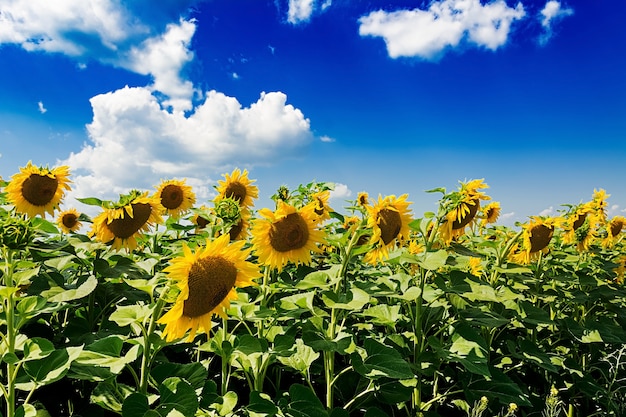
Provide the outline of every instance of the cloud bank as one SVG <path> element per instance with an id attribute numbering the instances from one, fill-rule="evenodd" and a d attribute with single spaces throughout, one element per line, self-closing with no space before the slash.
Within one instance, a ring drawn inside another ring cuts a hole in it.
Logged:
<path id="1" fill-rule="evenodd" d="M 513 8 L 508 6 L 505 1 L 501 0 L 482 5 L 479 0 L 445 0 L 432 2 L 427 9 L 400 10 L 389 12 L 381 10 L 372 12 L 359 19 L 359 35 L 365 36 L 383 37 L 389 56 L 393 58 L 406 57 L 417 57 L 428 60 L 438 59 L 450 48 L 459 47 L 463 41 L 470 46 L 494 50 L 506 44 L 513 22 L 523 18 L 526 13 L 521 2 Z"/>

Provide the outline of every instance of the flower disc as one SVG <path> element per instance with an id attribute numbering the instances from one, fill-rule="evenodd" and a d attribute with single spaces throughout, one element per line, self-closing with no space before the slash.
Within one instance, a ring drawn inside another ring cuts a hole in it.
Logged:
<path id="1" fill-rule="evenodd" d="M 200 259 L 193 264 L 190 269 L 188 279 L 189 295 L 183 304 L 183 315 L 193 318 L 201 316 L 210 312 L 222 302 L 233 287 L 235 283 L 237 275 L 237 269 L 233 263 L 219 256 L 212 256 Z"/>
<path id="2" fill-rule="evenodd" d="M 150 217 L 152 210 L 152 206 L 147 203 L 134 203 L 131 204 L 133 215 L 132 217 L 127 213 L 122 217 L 111 221 L 108 225 L 109 230 L 118 238 L 123 239 L 127 239 L 132 236 L 144 226 Z"/>
<path id="3" fill-rule="evenodd" d="M 529 251 L 530 253 L 537 252 L 547 247 L 552 237 L 554 231 L 554 227 L 548 226 L 544 224 L 537 224 L 532 227 L 529 231 L 529 235 L 531 246 Z"/>
<path id="4" fill-rule="evenodd" d="M 377 224 L 380 229 L 381 233 L 381 238 L 384 245 L 388 245 L 397 237 L 401 230 L 402 226 L 402 219 L 398 211 L 386 208 L 383 208 L 378 214 Z"/>
<path id="5" fill-rule="evenodd" d="M 299 249 L 305 246 L 309 237 L 308 227 L 303 217 L 297 213 L 291 213 L 274 224 L 269 234 L 270 243 L 274 250 L 281 252 L 285 252 Z"/>

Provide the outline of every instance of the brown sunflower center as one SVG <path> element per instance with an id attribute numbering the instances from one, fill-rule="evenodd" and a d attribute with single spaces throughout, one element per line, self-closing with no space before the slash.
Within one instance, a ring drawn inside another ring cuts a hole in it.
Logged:
<path id="1" fill-rule="evenodd" d="M 78 221 L 78 217 L 73 213 L 67 213 L 63 215 L 62 220 L 62 224 L 69 229 L 71 229 L 77 225 Z"/>
<path id="2" fill-rule="evenodd" d="M 247 195 L 247 190 L 246 186 L 241 183 L 237 181 L 238 182 L 233 182 L 229 183 L 224 192 L 224 196 L 228 198 L 232 198 L 240 204 L 244 202 Z"/>
<path id="3" fill-rule="evenodd" d="M 22 194 L 24 199 L 35 206 L 44 206 L 50 203 L 53 199 L 57 190 L 58 184 L 58 180 L 45 175 L 32 174 L 22 183 Z"/>
<path id="4" fill-rule="evenodd" d="M 465 208 L 465 207 L 469 208 L 469 212 L 467 212 L 459 221 L 457 216 L 452 224 L 452 229 L 454 230 L 463 228 L 473 220 L 478 210 L 479 206 L 479 199 L 475 199 L 471 201 L 475 204 L 472 205 L 466 202 L 461 203 L 458 209 Z"/>
<path id="5" fill-rule="evenodd" d="M 624 222 L 621 220 L 614 220 L 610 222 L 610 227 L 611 235 L 613 236 L 617 236 L 621 231 L 624 226 Z"/>
<path id="6" fill-rule="evenodd" d="M 530 251 L 531 253 L 539 251 L 547 247 L 553 235 L 554 228 L 543 224 L 539 224 L 532 227 L 529 232 L 531 245 Z"/>
<path id="7" fill-rule="evenodd" d="M 198 229 L 203 229 L 209 224 L 209 220 L 206 219 L 200 216 L 197 216 L 196 220 L 195 218 L 195 222 L 198 227 Z"/>
<path id="8" fill-rule="evenodd" d="M 144 226 L 148 220 L 152 211 L 151 205 L 147 203 L 131 203 L 133 213 L 133 217 L 131 217 L 124 211 L 124 217 L 115 219 L 108 224 L 108 228 L 117 238 L 126 239 L 130 237 Z"/>
<path id="9" fill-rule="evenodd" d="M 215 309 L 226 297 L 233 287 L 236 281 L 237 269 L 234 263 L 219 256 L 209 256 L 198 260 L 190 268 L 188 279 L 189 297 L 184 301 L 183 308 L 183 316 L 194 318 L 208 313 Z"/>
<path id="10" fill-rule="evenodd" d="M 582 213 L 584 214 L 579 214 L 577 218 L 573 223 L 573 230 L 575 230 L 582 226 L 587 216 L 587 213 Z"/>
<path id="11" fill-rule="evenodd" d="M 179 208 L 183 202 L 184 193 L 180 186 L 172 184 L 167 184 L 162 190 L 160 195 L 161 199 L 161 203 L 166 209 L 173 210 Z"/>
<path id="12" fill-rule="evenodd" d="M 393 239 L 397 237 L 401 229 L 402 223 L 400 214 L 395 210 L 385 208 L 379 211 L 377 219 L 377 224 L 381 231 L 381 238 L 384 244 L 386 245 L 393 241 Z"/>
<path id="13" fill-rule="evenodd" d="M 284 218 L 273 224 L 272 228 L 269 234 L 270 243 L 273 249 L 279 252 L 285 252 L 299 249 L 305 246 L 309 238 L 309 230 L 305 220 L 299 213 L 291 213 Z"/>

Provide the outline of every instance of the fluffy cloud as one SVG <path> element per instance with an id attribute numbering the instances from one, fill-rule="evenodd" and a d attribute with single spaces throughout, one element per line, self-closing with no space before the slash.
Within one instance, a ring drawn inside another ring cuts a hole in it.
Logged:
<path id="1" fill-rule="evenodd" d="M 194 58 L 189 49 L 190 41 L 195 31 L 195 22 L 182 20 L 167 25 L 162 33 L 158 32 L 160 24 L 142 22 L 138 17 L 116 0 L 14 0 L 0 4 L 0 43 L 16 44 L 28 51 L 39 51 L 64 54 L 81 60 L 92 59 L 111 65 L 127 69 L 153 78 L 152 90 L 161 92 L 170 98 L 164 104 L 178 110 L 189 110 L 194 91 L 192 84 L 181 77 L 181 69 Z M 83 61 L 78 65 L 87 65 Z"/>
<path id="2" fill-rule="evenodd" d="M 147 33 L 146 27 L 129 17 L 125 10 L 118 1 L 108 0 L 57 0 L 53 2 L 46 0 L 17 0 L 4 3 L 0 8 L 0 43 L 9 43 L 18 44 L 28 51 L 60 52 L 72 56 L 86 55 L 88 48 L 99 46 L 112 50 L 116 49 L 116 45 L 133 34 Z"/>
<path id="3" fill-rule="evenodd" d="M 85 144 L 80 152 L 73 153 L 62 163 L 70 166 L 73 172 L 75 195 L 79 197 L 93 196 L 101 198 L 125 192 L 131 188 L 150 189 L 164 179 L 184 176 L 194 188 L 205 187 L 205 192 L 199 193 L 201 197 L 210 192 L 207 183 L 213 175 L 235 165 L 250 166 L 269 163 L 278 158 L 292 155 L 313 140 L 309 122 L 300 110 L 286 103 L 287 96 L 280 92 L 263 93 L 256 102 L 245 108 L 236 99 L 211 90 L 190 116 L 164 109 L 148 88 L 126 87 L 116 91 L 92 97 L 93 120 L 87 127 L 91 143 Z"/>
<path id="4" fill-rule="evenodd" d="M 346 184 L 336 183 L 334 189 L 330 193 L 329 199 L 339 204 L 343 204 L 345 199 L 349 198 L 352 194 L 352 192 Z"/>
<path id="5" fill-rule="evenodd" d="M 502 0 L 498 0 L 484 5 L 478 0 L 443 0 L 432 2 L 427 10 L 417 9 L 388 12 L 381 10 L 375 11 L 359 19 L 359 32 L 361 36 L 378 36 L 384 38 L 389 56 L 393 58 L 404 57 L 418 57 L 429 60 L 439 58 L 447 48 L 460 46 L 461 41 L 466 40 L 468 44 L 495 50 L 506 43 L 511 29 L 511 23 L 526 16 L 523 6 L 520 2 L 512 9 Z"/>
<path id="6" fill-rule="evenodd" d="M 565 17 L 573 14 L 573 9 L 569 8 L 563 8 L 559 1 L 549 0 L 539 14 L 541 20 L 541 24 L 544 29 L 544 33 L 540 36 L 539 41 L 541 44 L 545 44 L 552 37 L 553 29 L 553 23 Z"/>
<path id="7" fill-rule="evenodd" d="M 311 19 L 311 17 L 316 10 L 324 11 L 332 5 L 332 0 L 325 0 L 320 4 L 315 0 L 289 0 L 287 15 L 287 20 L 289 23 L 296 24 L 307 22 Z"/>

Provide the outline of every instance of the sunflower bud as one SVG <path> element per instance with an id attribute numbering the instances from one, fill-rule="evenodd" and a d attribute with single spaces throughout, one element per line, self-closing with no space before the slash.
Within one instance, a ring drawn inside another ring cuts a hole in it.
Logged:
<path id="1" fill-rule="evenodd" d="M 24 249 L 33 240 L 34 232 L 29 222 L 23 219 L 12 217 L 8 217 L 0 220 L 0 243 L 10 249 L 15 250 Z"/>
<path id="2" fill-rule="evenodd" d="M 239 220 L 241 216 L 241 209 L 238 203 L 235 199 L 231 198 L 224 198 L 217 203 L 215 207 L 215 212 L 217 216 L 227 223 L 236 224 Z"/>

